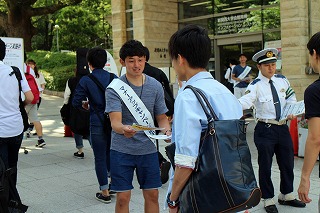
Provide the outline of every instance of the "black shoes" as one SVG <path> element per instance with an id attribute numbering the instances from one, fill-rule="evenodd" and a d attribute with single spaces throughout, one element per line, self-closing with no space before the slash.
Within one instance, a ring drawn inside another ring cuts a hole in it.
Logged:
<path id="1" fill-rule="evenodd" d="M 45 141 L 43 139 L 39 139 L 37 145 L 36 143 L 36 147 L 42 147 L 46 145 Z"/>
<path id="2" fill-rule="evenodd" d="M 83 159 L 84 157 L 84 152 L 81 153 L 75 152 L 74 155 L 75 158 Z"/>
<path id="3" fill-rule="evenodd" d="M 109 196 L 105 196 L 101 193 L 96 193 L 96 194 L 95 198 L 100 201 L 104 203 L 111 203 L 111 198 L 109 194 Z"/>
<path id="4" fill-rule="evenodd" d="M 278 211 L 276 205 L 271 205 L 264 207 L 267 213 L 278 213 Z"/>
<path id="5" fill-rule="evenodd" d="M 164 184 L 168 181 L 169 177 L 169 173 L 170 167 L 171 166 L 170 162 L 166 161 L 164 162 L 162 162 L 160 170 L 161 180 L 162 184 Z"/>
<path id="6" fill-rule="evenodd" d="M 302 208 L 306 206 L 306 204 L 301 201 L 296 199 L 292 200 L 282 200 L 278 199 L 278 203 L 282 205 L 286 205 L 294 207 Z"/>

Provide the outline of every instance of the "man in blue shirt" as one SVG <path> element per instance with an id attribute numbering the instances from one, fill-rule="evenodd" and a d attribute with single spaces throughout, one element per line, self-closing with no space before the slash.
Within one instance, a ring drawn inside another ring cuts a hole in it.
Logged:
<path id="1" fill-rule="evenodd" d="M 90 132 L 91 144 L 94 155 L 96 175 L 98 180 L 101 192 L 96 193 L 96 199 L 104 203 L 111 203 L 111 198 L 108 189 L 109 188 L 108 181 L 108 172 L 110 169 L 110 154 L 111 135 L 105 134 L 103 123 L 100 121 L 104 118 L 105 104 L 106 106 L 105 93 L 103 93 L 95 82 L 87 76 L 81 77 L 81 79 L 76 88 L 72 103 L 73 107 L 80 109 L 84 108 L 90 110 Z M 87 59 L 90 71 L 92 69 L 92 76 L 96 78 L 105 89 L 108 85 L 112 74 L 103 69 L 107 61 L 107 54 L 105 50 L 101 48 L 91 48 L 87 54 Z"/>
<path id="2" fill-rule="evenodd" d="M 240 64 L 236 65 L 233 70 L 232 73 L 232 78 L 235 82 L 234 83 L 234 95 L 238 98 L 242 97 L 245 93 L 245 91 L 247 87 L 250 82 L 250 78 L 249 75 L 251 72 L 251 67 L 246 65 L 247 59 L 246 55 L 242 53 L 241 55 L 240 53 L 239 60 Z"/>
<path id="3" fill-rule="evenodd" d="M 202 108 L 193 92 L 189 89 L 184 90 L 185 86 L 191 85 L 200 89 L 204 92 L 207 98 L 219 119 L 219 120 L 238 119 L 242 116 L 242 108 L 235 96 L 224 86 L 213 78 L 211 74 L 206 70 L 211 54 L 211 41 L 207 34 L 206 30 L 195 25 L 189 25 L 173 34 L 169 42 L 169 52 L 173 66 L 180 81 L 187 81 L 180 90 L 175 102 L 173 126 L 172 141 L 176 143 L 175 160 L 175 167 L 174 178 L 171 177 L 168 192 L 168 197 L 167 202 L 171 212 L 178 212 L 178 208 L 177 201 L 182 191 L 192 172 L 195 168 L 195 163 L 198 155 L 201 132 L 207 128 L 207 118 Z"/>

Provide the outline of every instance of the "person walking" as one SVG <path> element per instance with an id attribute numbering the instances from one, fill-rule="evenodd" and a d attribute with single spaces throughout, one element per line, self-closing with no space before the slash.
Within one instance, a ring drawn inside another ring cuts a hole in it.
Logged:
<path id="1" fill-rule="evenodd" d="M 180 81 L 186 81 L 182 86 L 175 101 L 175 116 L 173 122 L 172 142 L 175 142 L 176 147 L 175 154 L 175 167 L 174 176 L 170 180 L 166 201 L 171 213 L 178 212 L 179 206 L 179 196 L 195 168 L 195 164 L 198 155 L 200 143 L 201 132 L 207 130 L 207 118 L 198 100 L 192 90 L 188 89 L 184 90 L 187 85 L 191 85 L 202 90 L 209 101 L 219 119 L 219 120 L 238 119 L 242 116 L 242 111 L 241 106 L 233 94 L 224 86 L 219 82 L 213 78 L 211 74 L 206 70 L 211 54 L 211 42 L 205 29 L 195 25 L 189 25 L 174 33 L 171 37 L 169 43 L 169 52 L 172 62 L 174 68 Z"/>
<path id="2" fill-rule="evenodd" d="M 42 94 L 45 88 L 46 82 L 42 73 L 40 72 L 39 71 L 35 61 L 31 59 L 28 59 L 26 62 L 27 66 L 28 66 L 33 70 L 35 74 L 35 78 L 37 85 L 39 89 L 40 95 L 39 100 L 37 104 L 37 110 L 39 109 L 42 99 Z M 30 123 L 29 128 L 27 131 L 27 137 L 30 137 L 30 133 L 33 129 L 34 127 L 33 123 Z M 32 134 L 35 135 L 37 135 L 37 133 Z"/>
<path id="3" fill-rule="evenodd" d="M 304 162 L 302 167 L 300 184 L 298 190 L 299 197 L 303 202 L 308 203 L 312 201 L 309 197 L 310 183 L 310 176 L 319 155 L 320 151 L 320 130 L 319 132 L 320 126 L 320 77 L 306 89 L 304 93 L 305 113 L 305 118 L 308 119 L 308 134 L 306 142 L 304 158 Z M 311 66 L 316 73 L 320 73 L 320 32 L 318 32 L 312 36 L 307 45 L 307 48 L 309 52 L 309 58 Z"/>
<path id="4" fill-rule="evenodd" d="M 19 150 L 22 142 L 24 125 L 21 113 L 19 109 L 19 104 L 20 92 L 24 94 L 24 104 L 30 103 L 33 99 L 33 95 L 26 79 L 23 72 L 19 71 L 22 78 L 19 83 L 16 76 L 14 73 L 12 68 L 3 62 L 6 54 L 6 46 L 4 42 L 0 39 L 0 82 L 1 86 L 0 95 L 0 157 L 4 163 L 6 169 L 13 168 L 17 168 Z M 16 187 L 17 179 L 17 172 L 10 176 L 13 177 L 12 182 Z M 19 84 L 21 85 L 21 91 L 20 91 Z M 10 200 L 13 197 L 9 197 Z M 2 174 L 3 178 L 5 176 Z"/>
<path id="5" fill-rule="evenodd" d="M 255 54 L 252 59 L 257 65 L 260 72 L 257 78 L 247 87 L 246 94 L 239 99 L 243 109 L 248 109 L 254 105 L 256 108 L 256 118 L 258 122 L 255 128 L 254 135 L 254 142 L 258 151 L 259 177 L 259 183 L 262 193 L 262 197 L 264 201 L 264 206 L 267 213 L 277 213 L 278 211 L 274 201 L 274 189 L 271 177 L 272 158 L 275 153 L 280 172 L 280 193 L 278 197 L 279 204 L 283 205 L 287 205 L 295 207 L 305 207 L 304 203 L 296 199 L 293 194 L 293 182 L 294 176 L 293 172 L 294 162 L 293 144 L 286 121 L 280 121 L 280 117 L 285 105 L 296 102 L 296 97 L 294 91 L 291 87 L 287 78 L 283 75 L 275 74 L 278 50 L 274 48 L 268 48 L 260 51 Z M 288 115 L 288 119 L 293 119 L 294 115 Z"/>
<path id="6" fill-rule="evenodd" d="M 106 102 L 105 94 L 101 92 L 98 86 L 89 76 L 83 76 L 80 80 L 76 88 L 72 103 L 75 108 L 80 109 L 84 108 L 90 110 L 90 134 L 91 144 L 94 155 L 96 175 L 99 183 L 101 192 L 96 193 L 95 199 L 105 203 L 111 203 L 111 199 L 108 188 L 109 188 L 108 179 L 108 173 L 110 169 L 110 150 L 111 136 L 106 134 L 100 119 L 104 119 L 104 114 Z M 105 50 L 97 47 L 89 50 L 86 57 L 88 62 L 89 69 L 91 70 L 94 77 L 99 80 L 102 86 L 106 88 L 110 81 L 111 75 L 116 79 L 116 76 L 103 69 L 107 61 L 107 54 Z"/>
<path id="7" fill-rule="evenodd" d="M 72 102 L 74 95 L 75 89 L 77 85 L 82 77 L 87 75 L 90 74 L 89 70 L 85 69 L 78 70 L 80 69 L 76 68 L 75 69 L 75 74 L 76 76 L 71 78 L 67 81 L 65 90 L 64 95 L 64 104 L 72 104 Z M 73 133 L 76 146 L 78 150 L 72 155 L 77 158 L 82 159 L 84 158 L 83 145 L 83 137 L 87 138 L 90 144 L 90 136 L 88 135 L 83 135 L 85 136 L 75 133 Z M 82 116 L 83 112 L 79 110 L 80 111 L 74 112 L 70 112 L 70 114 L 73 113 L 77 113 L 78 116 Z M 70 110 L 74 109 L 72 108 L 74 107 L 70 106 Z M 69 120 L 69 124 L 71 123 Z M 70 117 L 72 120 L 71 115 Z"/>
<path id="8" fill-rule="evenodd" d="M 168 110 L 165 104 L 163 88 L 161 84 L 155 79 L 142 73 L 145 67 L 146 57 L 145 49 L 141 42 L 134 40 L 129 40 L 120 48 L 120 63 L 126 67 L 126 74 L 115 80 L 108 86 L 107 95 L 106 112 L 109 113 L 112 127 L 112 139 L 110 155 L 112 160 L 111 167 L 112 190 L 117 192 L 117 197 L 115 209 L 115 213 L 129 212 L 129 204 L 131 195 L 133 176 L 135 170 L 143 194 L 146 213 L 155 213 L 159 212 L 158 194 L 158 189 L 161 185 L 158 156 L 155 141 L 151 138 L 156 132 L 147 129 L 146 131 L 139 131 L 133 127 L 134 123 L 149 127 L 153 127 L 155 118 L 162 132 L 167 135 L 171 135 L 171 128 L 168 120 L 165 114 Z"/>

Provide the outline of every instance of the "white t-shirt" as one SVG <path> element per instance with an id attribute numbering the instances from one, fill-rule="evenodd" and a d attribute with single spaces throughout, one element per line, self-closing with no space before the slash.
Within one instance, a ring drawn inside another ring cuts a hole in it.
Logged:
<path id="1" fill-rule="evenodd" d="M 42 95 L 43 90 L 41 86 L 41 85 L 46 84 L 46 82 L 42 73 L 39 72 L 39 77 L 37 78 L 36 76 L 35 78 L 38 88 L 40 92 L 40 98 Z"/>
<path id="2" fill-rule="evenodd" d="M 23 123 L 19 107 L 19 87 L 18 82 L 14 74 L 10 76 L 10 74 L 13 70 L 10 66 L 6 65 L 0 60 L 0 83 L 1 87 L 0 92 L 0 137 L 4 138 L 16 136 L 22 133 L 23 129 Z M 21 84 L 23 93 L 24 92 L 30 91 L 30 88 L 25 77 L 23 72 L 20 71 L 22 77 Z"/>

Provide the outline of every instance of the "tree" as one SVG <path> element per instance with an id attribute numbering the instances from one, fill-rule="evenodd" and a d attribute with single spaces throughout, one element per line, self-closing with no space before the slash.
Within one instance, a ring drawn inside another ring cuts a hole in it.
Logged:
<path id="1" fill-rule="evenodd" d="M 9 37 L 19 37 L 24 39 L 24 46 L 26 51 L 32 51 L 31 42 L 32 37 L 36 34 L 36 29 L 32 23 L 31 18 L 35 16 L 39 16 L 47 14 L 51 14 L 61 9 L 70 5 L 75 5 L 79 4 L 82 0 L 57 0 L 57 2 L 47 6 L 39 7 L 32 7 L 38 0 L 0 0 L 0 5 L 5 5 L 7 10 L 0 10 L 0 26 L 2 26 L 2 34 L 5 33 Z"/>

